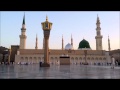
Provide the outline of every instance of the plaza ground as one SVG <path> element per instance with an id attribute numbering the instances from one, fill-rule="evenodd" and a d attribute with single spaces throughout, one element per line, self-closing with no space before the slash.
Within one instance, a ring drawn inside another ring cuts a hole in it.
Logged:
<path id="1" fill-rule="evenodd" d="M 0 79 L 120 79 L 120 67 L 118 66 L 115 67 L 115 69 L 111 69 L 111 66 L 103 66 L 87 65 L 60 65 L 62 66 L 58 65 L 52 65 L 49 67 L 39 67 L 39 64 L 34 64 L 32 65 L 0 65 Z"/>

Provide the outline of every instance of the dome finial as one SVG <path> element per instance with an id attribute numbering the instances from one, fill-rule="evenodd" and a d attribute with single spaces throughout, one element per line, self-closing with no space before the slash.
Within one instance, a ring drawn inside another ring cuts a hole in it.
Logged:
<path id="1" fill-rule="evenodd" d="M 97 13 L 97 21 L 99 21 L 99 17 Z"/>

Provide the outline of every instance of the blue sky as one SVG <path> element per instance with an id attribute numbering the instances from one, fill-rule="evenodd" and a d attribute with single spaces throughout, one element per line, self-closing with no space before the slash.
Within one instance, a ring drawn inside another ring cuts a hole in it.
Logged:
<path id="1" fill-rule="evenodd" d="M 84 38 L 85 39 L 89 42 L 91 48 L 94 50 L 96 49 L 96 42 L 95 38 L 96 34 L 96 25 L 97 13 L 99 17 L 101 24 L 101 33 L 103 36 L 102 43 L 103 41 L 103 50 L 108 50 L 108 36 L 109 34 L 111 44 L 111 48 L 112 50 L 120 48 L 120 43 L 119 45 L 120 39 L 119 20 L 120 20 L 119 16 L 119 12 L 111 11 L 112 12 L 108 11 L 25 11 L 25 16 L 26 30 L 27 39 L 26 40 L 26 48 L 29 49 L 34 49 L 35 47 L 35 43 L 36 33 L 38 37 L 38 47 L 40 50 L 43 46 L 43 31 L 41 26 L 41 22 L 44 22 L 46 18 L 46 14 L 48 16 L 48 20 L 53 23 L 53 25 L 50 34 L 49 43 L 49 47 L 52 49 L 61 49 L 62 45 L 62 36 L 63 34 L 64 42 L 64 46 L 68 43 L 72 42 L 71 41 L 71 35 L 72 33 L 73 41 L 73 45 L 74 49 L 77 49 L 80 41 Z M 9 11 L 3 12 L 2 10 L 1 15 L 1 34 L 0 39 L 1 37 L 0 46 L 10 47 L 10 45 L 19 45 L 20 41 L 19 35 L 21 34 L 21 30 L 24 12 L 24 11 Z"/>

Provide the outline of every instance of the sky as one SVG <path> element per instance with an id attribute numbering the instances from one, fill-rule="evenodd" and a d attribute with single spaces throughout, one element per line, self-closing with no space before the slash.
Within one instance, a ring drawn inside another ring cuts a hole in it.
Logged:
<path id="1" fill-rule="evenodd" d="M 50 32 L 49 43 L 49 48 L 52 49 L 61 49 L 62 47 L 62 36 L 63 34 L 64 44 L 64 48 L 66 44 L 71 43 L 71 35 L 72 33 L 73 41 L 73 45 L 74 49 L 78 49 L 78 46 L 81 40 L 82 42 L 83 38 L 89 42 L 91 49 L 96 50 L 96 38 L 95 40 L 96 32 L 96 27 L 97 13 L 98 15 L 101 23 L 100 28 L 101 26 L 101 35 L 103 36 L 102 41 L 103 50 L 108 50 L 108 35 L 109 35 L 111 47 L 111 50 L 118 49 L 120 49 L 120 16 L 119 12 L 115 11 L 111 12 L 113 11 L 2 11 L 0 13 L 0 46 L 3 46 L 8 48 L 12 45 L 19 45 L 20 41 L 19 35 L 21 34 L 21 30 L 24 13 L 25 12 L 25 16 L 26 32 L 27 37 L 26 42 L 26 49 L 34 49 L 35 47 L 36 33 L 38 37 L 38 49 L 42 49 L 43 47 L 43 32 L 41 24 L 42 21 L 43 23 L 46 19 L 46 14 L 48 17 L 48 21 L 52 22 L 53 23 L 52 28 Z"/>

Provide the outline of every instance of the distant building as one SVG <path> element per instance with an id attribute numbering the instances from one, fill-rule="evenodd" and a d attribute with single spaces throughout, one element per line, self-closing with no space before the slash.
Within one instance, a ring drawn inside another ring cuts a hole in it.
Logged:
<path id="1" fill-rule="evenodd" d="M 104 64 L 111 61 L 110 58 L 109 52 L 102 49 L 103 48 L 102 44 L 102 40 L 103 36 L 101 34 L 100 20 L 98 16 L 97 15 L 96 30 L 96 37 L 95 35 L 96 42 L 96 50 L 92 50 L 88 41 L 84 39 L 80 41 L 79 46 L 78 44 L 78 49 L 74 49 L 73 43 L 73 39 L 71 35 L 71 45 L 69 42 L 64 48 L 64 42 L 63 37 L 62 35 L 61 46 L 62 46 L 61 49 L 50 49 L 49 47 L 49 62 L 55 64 L 57 60 L 58 61 L 59 61 L 59 57 L 62 55 L 69 55 L 70 57 L 70 62 L 71 64 L 78 63 L 84 63 L 85 61 L 86 60 L 88 64 L 100 63 Z M 18 45 L 15 49 L 13 57 L 12 55 L 11 57 L 11 61 L 14 60 L 14 56 L 15 54 L 15 63 L 22 62 L 39 63 L 39 62 L 44 60 L 44 37 L 43 40 L 43 47 L 42 49 L 38 49 L 38 39 L 36 34 L 36 36 L 35 49 L 26 49 L 26 41 L 27 37 L 26 34 L 25 19 L 25 15 L 24 15 L 21 31 L 21 35 L 19 36 L 20 38 L 20 45 L 18 50 Z M 17 51 L 17 55 L 16 53 Z M 110 47 L 109 48 L 110 50 Z"/>
<path id="2" fill-rule="evenodd" d="M 8 61 L 8 57 L 9 49 L 5 47 L 1 46 L 0 47 L 0 63 L 3 62 L 7 62 Z"/>
<path id="3" fill-rule="evenodd" d="M 10 62 L 15 62 L 15 55 L 17 55 L 17 50 L 19 49 L 19 45 L 11 45 L 11 51 L 10 58 Z"/>

